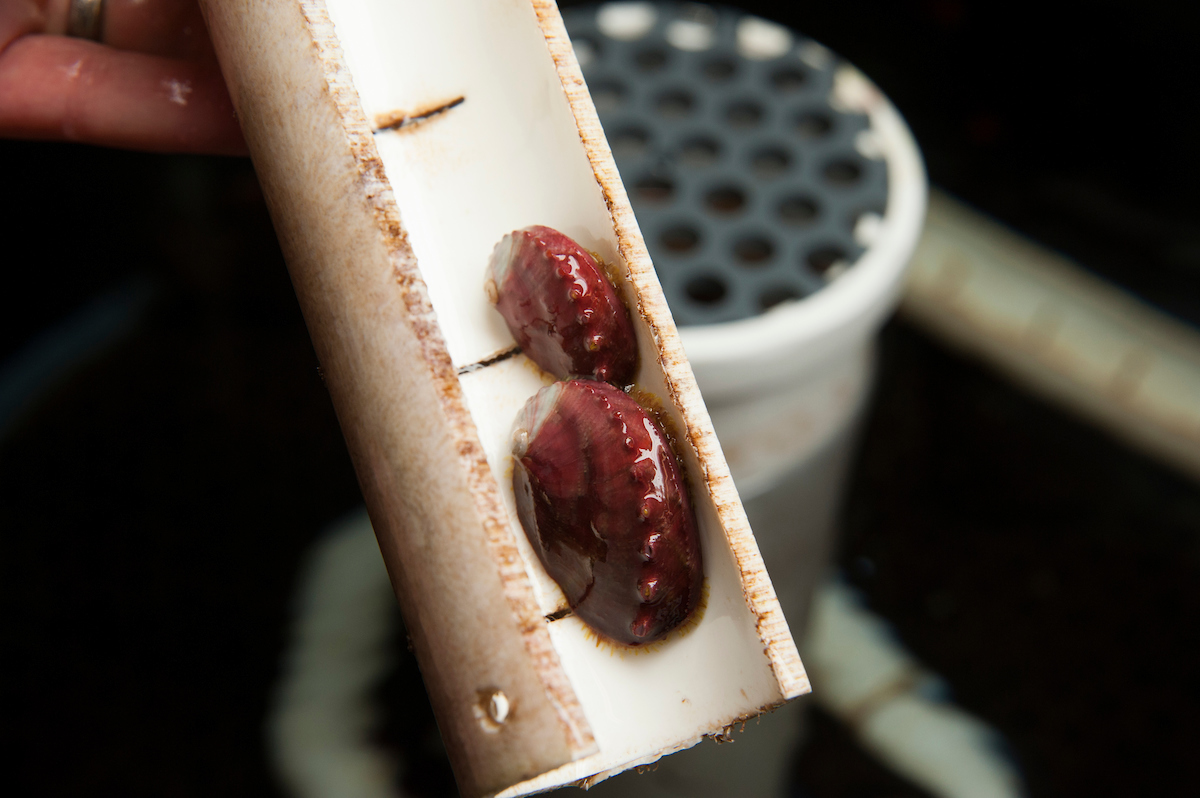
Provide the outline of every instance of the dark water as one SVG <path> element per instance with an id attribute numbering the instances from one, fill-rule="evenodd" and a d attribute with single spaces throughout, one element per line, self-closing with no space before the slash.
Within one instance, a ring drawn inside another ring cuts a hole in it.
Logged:
<path id="1" fill-rule="evenodd" d="M 0 142 L 6 287 L 0 294 L 0 369 L 29 389 L 12 405 L 0 446 L 0 583 L 8 613 L 2 732 L 16 763 L 5 777 L 20 795 L 270 795 L 277 792 L 265 758 L 262 726 L 282 650 L 291 592 L 303 552 L 319 532 L 361 500 L 250 165 L 244 161 L 143 155 L 61 145 Z M 957 700 L 1003 731 L 1035 795 L 1197 795 L 1197 612 L 1200 599 L 1200 489 L 898 322 L 884 331 L 883 370 L 844 517 L 841 567 L 912 651 L 945 677 Z M 1199 160 L 1187 107 L 1200 86 L 1189 30 L 1176 4 L 1116 2 L 1082 5 L 917 0 L 794 5 L 738 4 L 793 25 L 855 62 L 893 98 L 916 132 L 934 182 L 1186 320 L 1200 321 Z M 413 662 L 397 639 L 398 668 L 379 691 L 387 712 L 377 738 L 417 763 L 402 777 L 414 795 L 445 795 L 453 790 Z M 812 797 L 919 795 L 871 763 L 836 722 L 819 715 L 796 775 Z M 130 309 L 129 325 L 104 326 L 106 306 Z"/>

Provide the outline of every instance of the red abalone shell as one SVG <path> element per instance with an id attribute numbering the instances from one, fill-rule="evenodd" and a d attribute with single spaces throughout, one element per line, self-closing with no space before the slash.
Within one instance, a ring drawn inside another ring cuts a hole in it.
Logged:
<path id="1" fill-rule="evenodd" d="M 659 425 L 639 404 L 621 390 L 598 380 L 577 379 L 549 385 L 528 401 L 514 425 L 514 487 L 519 518 L 546 571 L 563 590 L 574 613 L 603 636 L 629 647 L 656 642 L 687 619 L 700 602 L 703 573 L 697 526 L 676 456 Z"/>
<path id="2" fill-rule="evenodd" d="M 487 291 L 523 352 L 540 367 L 562 380 L 572 376 L 588 376 L 623 386 L 633 382 L 637 359 L 637 345 L 629 312 L 596 259 L 565 234 L 544 226 L 533 226 L 507 234 L 495 248 L 488 266 Z"/>

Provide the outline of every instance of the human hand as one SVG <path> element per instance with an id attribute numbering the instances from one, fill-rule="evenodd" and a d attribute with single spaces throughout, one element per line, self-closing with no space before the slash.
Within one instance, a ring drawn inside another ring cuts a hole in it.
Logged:
<path id="1" fill-rule="evenodd" d="M 71 6 L 96 0 L 0 0 L 0 137 L 70 141 L 149 151 L 225 154 L 245 154 L 246 148 L 196 0 L 103 0 L 100 41 L 67 36 Z"/>

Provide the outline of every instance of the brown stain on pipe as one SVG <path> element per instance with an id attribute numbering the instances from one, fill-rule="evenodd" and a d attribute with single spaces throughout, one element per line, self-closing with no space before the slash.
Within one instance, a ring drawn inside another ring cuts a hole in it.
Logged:
<path id="1" fill-rule="evenodd" d="M 439 116 L 465 102 L 465 96 L 460 96 L 451 100 L 427 105 L 411 111 L 395 110 L 376 114 L 374 120 L 374 129 L 376 133 L 391 130 L 408 129 Z"/>

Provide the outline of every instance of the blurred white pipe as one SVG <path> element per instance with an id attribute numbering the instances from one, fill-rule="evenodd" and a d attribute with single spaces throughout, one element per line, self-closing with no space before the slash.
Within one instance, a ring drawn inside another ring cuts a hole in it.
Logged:
<path id="1" fill-rule="evenodd" d="M 850 589 L 836 581 L 826 583 L 815 596 L 804 651 L 814 685 L 814 699 L 825 709 L 852 727 L 861 743 L 887 765 L 939 798 L 1012 798 L 1023 794 L 1022 782 L 1016 768 L 1000 753 L 999 738 L 989 726 L 953 705 L 930 697 L 924 687 L 938 684 L 896 640 L 885 623 L 864 608 Z"/>
<path id="2" fill-rule="evenodd" d="M 388 655 L 388 643 L 399 619 L 396 602 L 373 530 L 365 510 L 360 510 L 331 529 L 314 547 L 298 584 L 290 644 L 267 724 L 268 748 L 277 774 L 289 794 L 298 798 L 403 798 L 396 785 L 397 764 L 387 752 L 371 744 L 371 735 L 378 723 L 381 708 L 371 705 L 372 691 L 395 664 Z"/>
<path id="3" fill-rule="evenodd" d="M 995 366 L 1018 383 L 1106 429 L 1129 444 L 1173 466 L 1194 479 L 1200 479 L 1200 333 L 1057 254 L 1025 238 L 940 191 L 931 194 L 928 219 L 913 261 L 902 308 L 906 315 L 929 332 Z"/>

